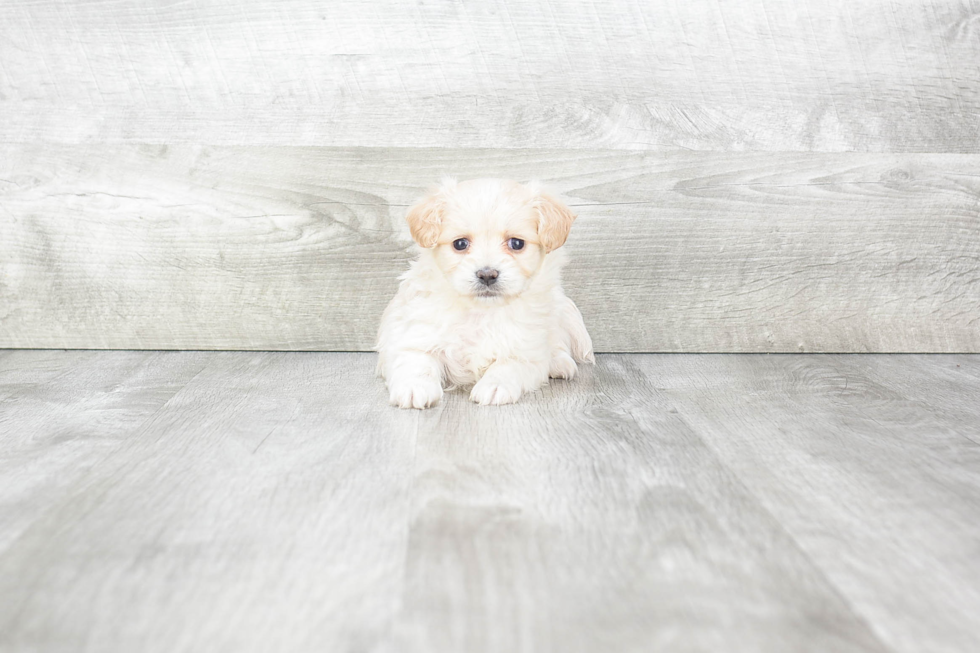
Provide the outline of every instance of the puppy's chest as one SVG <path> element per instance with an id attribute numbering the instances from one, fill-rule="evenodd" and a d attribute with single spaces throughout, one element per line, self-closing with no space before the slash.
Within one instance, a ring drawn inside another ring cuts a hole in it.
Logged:
<path id="1" fill-rule="evenodd" d="M 490 314 L 473 313 L 464 315 L 446 326 L 441 351 L 447 370 L 456 381 L 467 383 L 476 381 L 491 364 L 499 358 L 511 355 L 514 346 L 520 344 L 519 332 L 521 328 L 500 316 Z"/>

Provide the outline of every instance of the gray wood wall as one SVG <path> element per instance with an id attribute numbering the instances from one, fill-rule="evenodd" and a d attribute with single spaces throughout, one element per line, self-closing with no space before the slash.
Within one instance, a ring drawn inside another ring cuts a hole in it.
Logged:
<path id="1" fill-rule="evenodd" d="M 882 0 L 834 4 L 815 0 L 540 2 L 257 1 L 104 3 L 5 0 L 0 5 L 0 347 L 369 349 L 379 315 L 413 249 L 401 219 L 406 205 L 441 174 L 542 179 L 577 208 L 566 290 L 580 304 L 599 351 L 980 351 L 980 1 Z"/>

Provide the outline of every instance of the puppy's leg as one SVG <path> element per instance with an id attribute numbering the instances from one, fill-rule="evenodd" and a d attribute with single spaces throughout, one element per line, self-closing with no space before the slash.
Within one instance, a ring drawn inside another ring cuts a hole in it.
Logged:
<path id="1" fill-rule="evenodd" d="M 436 404 L 443 396 L 441 363 L 434 357 L 422 352 L 402 351 L 391 354 L 391 360 L 385 371 L 385 375 L 390 395 L 389 403 L 402 408 L 423 409 Z"/>
<path id="2" fill-rule="evenodd" d="M 556 349 L 553 353 L 550 363 L 549 372 L 549 377 L 557 379 L 572 379 L 575 375 L 577 371 L 577 366 L 575 361 L 565 349 Z"/>
<path id="3" fill-rule="evenodd" d="M 554 327 L 556 331 L 552 334 L 553 342 L 557 343 L 553 346 L 549 369 L 550 378 L 572 379 L 577 371 L 577 363 L 594 363 L 594 358 L 591 339 L 586 329 L 580 312 L 572 300 L 562 295 L 558 305 L 558 320 Z"/>
<path id="4" fill-rule="evenodd" d="M 523 393 L 535 390 L 547 380 L 548 369 L 547 364 L 542 365 L 516 359 L 500 359 L 493 363 L 486 371 L 483 376 L 474 386 L 470 395 L 471 400 L 482 405 L 495 405 L 513 403 L 517 401 Z"/>
<path id="5" fill-rule="evenodd" d="M 585 363 L 594 363 L 595 359 L 591 339 L 587 331 L 581 314 L 574 302 L 569 297 L 564 297 L 559 310 L 561 328 L 565 331 L 563 340 L 568 343 L 568 352 L 575 361 Z"/>

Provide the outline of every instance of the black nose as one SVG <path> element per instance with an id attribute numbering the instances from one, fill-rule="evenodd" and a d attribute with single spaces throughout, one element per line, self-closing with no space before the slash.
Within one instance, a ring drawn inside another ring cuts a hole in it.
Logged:
<path id="1" fill-rule="evenodd" d="M 480 282 L 489 287 L 493 285 L 497 282 L 498 274 L 499 274 L 498 270 L 487 267 L 477 270 L 476 275 Z"/>

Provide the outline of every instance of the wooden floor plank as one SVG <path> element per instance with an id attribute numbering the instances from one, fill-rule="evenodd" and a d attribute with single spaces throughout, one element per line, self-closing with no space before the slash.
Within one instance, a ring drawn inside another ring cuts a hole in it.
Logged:
<path id="1" fill-rule="evenodd" d="M 55 502 L 0 555 L 0 649 L 13 651 L 69 649 L 90 651 L 311 650 L 349 651 L 369 649 L 399 607 L 407 525 L 406 493 L 417 414 L 363 408 L 387 405 L 371 371 L 372 357 L 229 353 L 209 356 L 209 364 L 108 459 L 73 483 L 73 493 Z"/>
<path id="2" fill-rule="evenodd" d="M 944 651 L 972 653 L 980 639 L 980 565 L 975 554 L 980 532 L 980 446 L 975 442 L 980 356 L 829 356 L 605 355 L 573 382 L 557 381 L 512 407 L 483 408 L 452 392 L 441 407 L 421 413 L 388 407 L 372 354 L 232 352 L 23 352 L 0 352 L 0 649 L 14 653 L 72 651 L 322 650 L 394 653 L 466 651 Z"/>
<path id="3" fill-rule="evenodd" d="M 929 355 L 918 355 L 910 358 L 900 357 L 875 357 L 871 366 L 861 357 L 854 359 L 841 359 L 842 372 L 846 376 L 864 376 L 913 403 L 918 409 L 929 413 L 929 420 L 936 426 L 958 434 L 980 444 L 980 400 L 973 400 L 969 391 L 980 383 L 980 357 L 968 355 L 951 355 L 938 357 Z"/>
<path id="4" fill-rule="evenodd" d="M 627 358 L 602 357 L 598 367 L 571 383 L 559 382 L 519 405 L 495 409 L 473 407 L 464 395 L 451 395 L 446 405 L 422 416 L 416 459 L 412 528 L 408 552 L 405 606 L 386 651 L 640 651 L 644 650 L 737 651 L 884 651 L 870 631 L 775 521 L 741 485 Z"/>
<path id="5" fill-rule="evenodd" d="M 64 352 L 13 351 L 0 353 L 0 521 L 0 550 L 6 547 L 46 514 L 47 509 L 75 491 L 77 482 L 88 474 L 97 473 L 107 456 L 129 443 L 144 422 L 206 365 L 207 357 L 203 354 L 160 352 Z"/>
<path id="6" fill-rule="evenodd" d="M 73 356 L 66 355 L 66 352 L 57 350 L 0 350 L 0 400 L 15 397 L 25 397 L 30 395 L 33 388 L 69 371 L 83 361 L 101 356 L 99 351 L 78 352 Z"/>
<path id="7" fill-rule="evenodd" d="M 977 357 L 805 356 L 648 356 L 635 359 L 652 383 L 664 390 L 690 424 L 776 518 L 894 651 L 970 651 L 980 646 L 980 633 L 975 616 L 980 613 L 980 565 L 975 551 L 980 537 L 980 423 L 974 417 L 978 383 L 962 375 L 949 383 L 950 369 L 963 360 L 975 367 Z M 930 404 L 940 393 L 921 394 L 921 384 L 938 378 L 946 378 L 942 403 Z"/>

